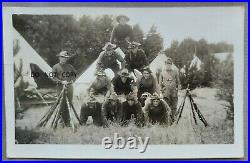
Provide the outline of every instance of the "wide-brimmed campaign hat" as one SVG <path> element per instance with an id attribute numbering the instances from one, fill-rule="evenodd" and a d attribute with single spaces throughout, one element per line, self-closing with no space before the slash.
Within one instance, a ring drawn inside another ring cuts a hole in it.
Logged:
<path id="1" fill-rule="evenodd" d="M 108 46 L 109 47 L 112 47 L 112 49 L 116 48 L 116 45 L 111 43 L 112 42 L 107 42 L 103 48 L 101 49 L 106 50 Z"/>
<path id="2" fill-rule="evenodd" d="M 129 77 L 129 74 L 128 69 L 124 68 L 126 69 L 122 69 L 119 74 L 121 76 L 125 77 Z"/>
<path id="3" fill-rule="evenodd" d="M 156 93 L 152 93 L 154 94 L 150 97 L 151 99 L 152 100 L 160 100 L 160 96 Z"/>
<path id="4" fill-rule="evenodd" d="M 122 18 L 125 18 L 127 22 L 130 20 L 129 17 L 128 17 L 125 15 L 120 15 L 116 17 L 116 21 L 119 22 L 120 22 L 121 17 Z"/>
<path id="5" fill-rule="evenodd" d="M 70 58 L 71 57 L 68 53 L 67 51 L 61 51 L 60 53 L 55 56 L 59 57 Z"/>
<path id="6" fill-rule="evenodd" d="M 140 47 L 138 46 L 142 45 L 138 42 L 133 41 L 133 42 L 129 44 L 128 48 L 131 49 L 136 47 Z"/>

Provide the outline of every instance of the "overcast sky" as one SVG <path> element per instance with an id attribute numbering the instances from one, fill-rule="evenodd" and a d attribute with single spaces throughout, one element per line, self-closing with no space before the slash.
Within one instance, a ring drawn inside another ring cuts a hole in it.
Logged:
<path id="1" fill-rule="evenodd" d="M 185 38 L 189 37 L 198 40 L 202 38 L 206 39 L 208 42 L 213 43 L 224 41 L 234 44 L 236 47 L 239 42 L 239 39 L 243 39 L 244 23 L 244 12 L 243 8 L 239 7 L 185 7 L 174 7 L 170 8 L 84 8 L 79 15 L 75 15 L 77 19 L 83 13 L 87 15 L 96 16 L 107 14 L 116 16 L 120 14 L 124 14 L 128 16 L 130 20 L 129 24 L 133 25 L 138 23 L 144 32 L 148 32 L 152 25 L 156 25 L 159 33 L 160 33 L 164 39 L 164 46 L 165 48 L 170 46 L 172 40 L 176 40 L 181 41 Z"/>

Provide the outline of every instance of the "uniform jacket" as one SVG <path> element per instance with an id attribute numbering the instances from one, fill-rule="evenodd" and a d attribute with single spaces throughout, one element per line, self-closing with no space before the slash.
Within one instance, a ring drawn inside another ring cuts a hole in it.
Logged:
<path id="1" fill-rule="evenodd" d="M 114 91 L 115 91 L 117 95 L 126 94 L 124 95 L 130 94 L 128 93 L 135 91 L 133 90 L 134 84 L 134 83 L 133 79 L 129 78 L 128 77 L 125 83 L 123 83 L 121 77 L 119 76 L 117 76 L 113 78 L 112 82 Z"/>
<path id="2" fill-rule="evenodd" d="M 124 59 L 125 59 L 126 65 L 129 70 L 132 71 L 135 69 L 139 70 L 140 72 L 142 68 L 148 65 L 148 61 L 147 56 L 146 56 L 144 51 L 142 49 L 138 49 L 136 53 L 137 54 L 133 54 L 132 50 L 129 50 Z"/>
<path id="3" fill-rule="evenodd" d="M 111 120 L 111 121 L 115 120 L 119 121 L 121 118 L 121 103 L 118 99 L 116 102 L 116 105 L 112 105 L 110 100 L 108 100 L 104 102 L 102 106 L 103 113 L 105 117 L 107 120 Z"/>
<path id="4" fill-rule="evenodd" d="M 107 91 L 110 90 L 111 86 L 111 80 L 107 77 L 106 76 L 105 80 L 101 80 L 95 79 L 93 83 L 91 84 L 90 88 L 93 88 L 95 92 L 93 93 L 98 94 L 106 94 Z"/>
<path id="5" fill-rule="evenodd" d="M 118 64 L 117 60 L 121 62 L 121 64 L 124 64 L 124 60 L 120 54 L 115 51 L 113 51 L 111 55 L 108 55 L 106 51 L 102 51 L 100 54 L 99 59 L 97 63 L 97 66 L 101 67 L 105 69 L 106 68 L 112 68 L 114 66 L 118 65 Z"/>
<path id="6" fill-rule="evenodd" d="M 159 77 L 159 85 L 164 97 L 178 97 L 178 87 L 180 84 L 179 74 L 178 71 L 171 69 L 169 70 L 162 70 Z"/>

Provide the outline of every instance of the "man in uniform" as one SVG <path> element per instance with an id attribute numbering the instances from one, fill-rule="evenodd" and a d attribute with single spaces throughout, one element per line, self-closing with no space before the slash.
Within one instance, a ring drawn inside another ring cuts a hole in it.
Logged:
<path id="1" fill-rule="evenodd" d="M 166 68 L 161 71 L 159 78 L 159 83 L 160 89 L 162 93 L 164 100 L 167 102 L 171 109 L 171 115 L 172 123 L 174 122 L 177 110 L 178 98 L 178 89 L 181 89 L 181 86 L 179 77 L 179 73 L 178 71 L 173 69 L 172 66 L 172 60 L 169 58 L 168 58 L 165 63 Z"/>
<path id="2" fill-rule="evenodd" d="M 150 123 L 155 124 L 155 123 L 164 124 L 168 125 L 172 123 L 171 122 L 170 116 L 171 110 L 168 104 L 162 99 L 160 99 L 159 95 L 156 93 L 155 93 L 144 102 L 146 103 L 144 108 L 145 116 Z"/>
<path id="3" fill-rule="evenodd" d="M 127 95 L 131 92 L 137 92 L 136 86 L 132 78 L 131 79 L 129 73 L 127 69 L 123 69 L 119 74 L 119 75 L 114 77 L 112 81 L 114 92 L 116 92 L 117 95 Z"/>
<path id="4" fill-rule="evenodd" d="M 108 97 L 110 94 L 111 84 L 111 80 L 109 79 L 104 71 L 101 70 L 96 73 L 96 78 L 92 84 L 91 84 L 90 88 L 93 88 L 95 96 L 96 95 L 105 95 L 103 96 Z"/>
<path id="5" fill-rule="evenodd" d="M 129 43 L 130 42 L 133 40 L 133 31 L 131 26 L 126 23 L 130 20 L 129 19 L 127 16 L 123 15 L 119 15 L 116 19 L 118 23 L 113 29 L 110 40 L 111 43 L 115 43 L 118 47 L 120 47 L 123 52 L 126 53 Z"/>
<path id="6" fill-rule="evenodd" d="M 120 68 L 119 64 L 118 64 L 117 60 L 121 63 L 121 67 L 124 68 L 125 64 L 125 62 L 122 56 L 117 52 L 113 49 L 117 46 L 109 42 L 108 43 L 107 42 L 103 48 L 104 51 L 101 52 L 99 58 L 98 57 L 97 67 L 97 71 L 104 70 L 108 68 L 110 68 L 115 74 L 115 75 L 119 72 Z"/>
<path id="7" fill-rule="evenodd" d="M 108 99 L 103 103 L 102 108 L 104 115 L 105 118 L 109 121 L 116 122 L 120 121 L 121 109 L 121 103 L 116 93 L 112 93 Z"/>
<path id="8" fill-rule="evenodd" d="M 69 111 L 67 105 L 66 97 L 68 98 L 68 102 L 71 103 L 72 103 L 73 95 L 73 87 L 72 83 L 76 80 L 76 71 L 72 65 L 66 63 L 66 62 L 70 57 L 67 51 L 62 51 L 57 55 L 59 58 L 59 63 L 53 66 L 52 70 L 53 72 L 53 80 L 56 82 L 57 86 L 57 92 L 59 96 L 63 89 L 64 88 L 65 89 L 62 101 L 60 105 L 61 109 L 61 118 L 60 122 L 64 124 L 66 127 L 70 126 L 70 122 Z"/>
<path id="9" fill-rule="evenodd" d="M 146 56 L 144 51 L 141 49 L 139 49 L 139 47 L 141 44 L 137 42 L 133 42 L 129 45 L 129 49 L 124 59 L 125 59 L 126 65 L 126 69 L 127 67 L 129 71 L 132 72 L 133 72 L 135 68 L 136 69 L 140 71 L 142 71 L 142 68 L 148 66 L 148 61 L 147 56 Z"/>
<path id="10" fill-rule="evenodd" d="M 89 116 L 91 116 L 93 120 L 93 124 L 97 126 L 106 126 L 106 121 L 103 114 L 102 109 L 101 110 L 102 106 L 101 103 L 97 102 L 97 101 L 94 97 L 94 91 L 95 90 L 91 89 L 89 91 L 89 99 L 87 99 L 86 103 L 85 103 L 81 106 L 80 117 L 81 124 L 85 125 L 87 121 Z"/>
<path id="11" fill-rule="evenodd" d="M 135 94 L 131 92 L 131 93 L 128 94 L 125 102 L 122 103 L 121 115 L 122 125 L 128 125 L 129 121 L 133 119 L 135 119 L 135 123 L 138 127 L 142 127 L 145 123 L 144 115 L 142 109 L 142 108 L 139 102 L 138 102 L 136 94 Z"/>

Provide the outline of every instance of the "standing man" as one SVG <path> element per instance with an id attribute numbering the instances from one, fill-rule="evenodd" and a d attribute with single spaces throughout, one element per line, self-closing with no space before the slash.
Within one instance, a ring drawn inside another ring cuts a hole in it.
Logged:
<path id="1" fill-rule="evenodd" d="M 166 68 L 161 71 L 159 78 L 159 83 L 160 89 L 162 93 L 164 100 L 167 102 L 171 109 L 171 115 L 172 123 L 174 122 L 177 110 L 178 98 L 178 90 L 182 88 L 181 87 L 179 76 L 179 72 L 178 71 L 173 69 L 172 66 L 172 61 L 169 57 L 165 62 L 165 64 Z"/>
<path id="2" fill-rule="evenodd" d="M 130 72 L 133 72 L 135 68 L 136 69 L 140 71 L 142 71 L 143 67 L 149 66 L 148 65 L 148 61 L 147 57 L 142 49 L 139 49 L 140 43 L 136 42 L 133 41 L 128 47 L 129 49 L 125 57 L 126 66 Z"/>
<path id="3" fill-rule="evenodd" d="M 60 94 L 63 89 L 64 86 L 65 88 L 65 90 L 63 96 L 62 103 L 60 104 L 61 110 L 61 118 L 60 123 L 61 121 L 64 125 L 65 126 L 69 127 L 70 125 L 70 120 L 69 113 L 67 105 L 66 97 L 68 98 L 68 102 L 71 103 L 72 103 L 73 95 L 73 83 L 76 79 L 76 71 L 72 65 L 66 63 L 66 62 L 70 57 L 67 51 L 62 51 L 57 55 L 59 58 L 59 63 L 53 66 L 52 70 L 53 72 L 53 80 L 56 82 L 57 86 L 57 91 L 58 95 Z"/>
<path id="4" fill-rule="evenodd" d="M 119 72 L 120 68 L 119 63 L 118 65 L 117 59 L 121 64 L 121 68 L 124 68 L 125 66 L 125 62 L 122 56 L 113 49 L 117 46 L 116 45 L 109 42 L 107 42 L 103 48 L 104 51 L 101 52 L 97 62 L 97 71 L 103 70 L 103 71 L 108 68 L 109 68 L 113 71 L 115 75 Z"/>
<path id="5" fill-rule="evenodd" d="M 123 52 L 126 53 L 129 43 L 130 42 L 133 40 L 133 34 L 132 27 L 126 23 L 130 20 L 129 19 L 127 16 L 123 15 L 119 15 L 116 19 L 118 23 L 113 29 L 110 40 L 111 43 L 115 43 L 118 47 L 120 47 Z"/>

